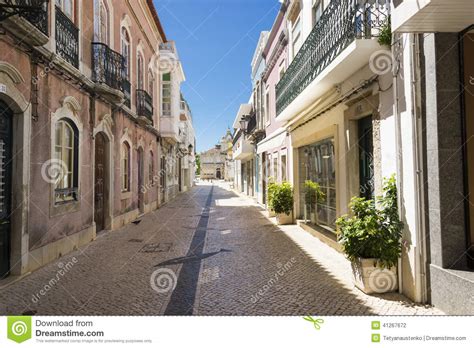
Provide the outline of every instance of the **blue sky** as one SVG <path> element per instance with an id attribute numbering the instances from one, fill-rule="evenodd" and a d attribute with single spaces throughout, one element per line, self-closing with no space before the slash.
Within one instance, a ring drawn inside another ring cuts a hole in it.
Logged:
<path id="1" fill-rule="evenodd" d="M 153 0 L 168 39 L 176 42 L 187 80 L 182 86 L 182 90 L 192 109 L 197 140 L 197 151 L 202 151 L 214 146 L 225 132 L 228 126 L 231 127 L 240 104 L 248 101 L 251 92 L 250 67 L 252 57 L 261 31 L 270 30 L 280 6 L 279 0 Z"/>

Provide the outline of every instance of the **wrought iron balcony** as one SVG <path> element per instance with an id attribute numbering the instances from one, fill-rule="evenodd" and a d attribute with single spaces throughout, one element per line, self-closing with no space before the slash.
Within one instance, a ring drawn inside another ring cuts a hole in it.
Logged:
<path id="1" fill-rule="evenodd" d="M 250 115 L 247 127 L 247 131 L 246 132 L 247 134 L 251 134 L 256 128 L 257 124 L 256 114 L 254 113 L 251 115 Z"/>
<path id="2" fill-rule="evenodd" d="M 95 83 L 103 83 L 116 90 L 123 91 L 124 85 L 123 81 L 124 77 L 125 63 L 124 59 L 122 55 L 112 50 L 106 44 L 94 42 L 92 45 L 92 78 Z"/>
<path id="3" fill-rule="evenodd" d="M 56 31 L 55 29 L 56 37 L 56 50 L 58 55 L 60 56 L 72 65 L 77 68 L 79 68 L 79 30 L 67 15 L 64 14 L 59 7 L 56 6 Z"/>
<path id="4" fill-rule="evenodd" d="M 16 0 L 17 5 L 24 10 L 19 10 L 19 15 L 27 20 L 34 26 L 44 34 L 48 36 L 49 35 L 48 24 L 48 8 L 49 0 Z"/>
<path id="5" fill-rule="evenodd" d="M 125 98 L 124 104 L 129 108 L 131 108 L 131 84 L 125 77 L 123 80 L 123 86 L 124 100 Z"/>
<path id="6" fill-rule="evenodd" d="M 136 91 L 136 97 L 137 115 L 139 116 L 143 116 L 150 120 L 151 121 L 153 121 L 153 111 L 154 113 L 153 102 L 152 98 L 146 91 L 138 89 Z"/>
<path id="7" fill-rule="evenodd" d="M 299 96 L 312 81 L 343 51 L 356 39 L 370 39 L 378 36 L 383 26 L 387 21 L 390 7 L 390 0 L 332 0 L 310 33 L 284 75 L 276 87 L 276 106 L 278 115 Z"/>

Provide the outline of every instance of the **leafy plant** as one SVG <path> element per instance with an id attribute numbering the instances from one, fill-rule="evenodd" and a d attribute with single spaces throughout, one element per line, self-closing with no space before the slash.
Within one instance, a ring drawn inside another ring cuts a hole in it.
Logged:
<path id="1" fill-rule="evenodd" d="M 399 219 L 397 203 L 397 192 L 395 176 L 393 175 L 389 178 L 384 179 L 383 190 L 383 195 L 376 198 L 376 201 L 357 197 L 353 197 L 350 204 L 350 208 L 352 212 L 352 216 L 345 215 L 337 219 L 336 223 L 339 228 L 340 240 L 343 249 L 349 260 L 355 261 L 359 258 L 375 258 L 380 266 L 390 268 L 396 264 L 401 253 L 401 239 L 403 224 Z"/>
<path id="2" fill-rule="evenodd" d="M 272 184 L 272 197 L 269 201 L 270 206 L 273 211 L 278 214 L 284 214 L 290 215 L 293 209 L 293 190 L 291 184 L 284 182 L 280 184 Z"/>
<path id="3" fill-rule="evenodd" d="M 304 184 L 305 199 L 305 203 L 311 205 L 311 206 L 318 202 L 320 202 L 324 201 L 325 197 L 325 193 L 320 189 L 320 185 L 310 180 L 306 180 Z"/>
<path id="4" fill-rule="evenodd" d="M 389 16 L 387 20 L 383 25 L 382 25 L 378 39 L 378 43 L 382 46 L 386 46 L 390 47 L 392 43 L 391 19 Z"/>
<path id="5" fill-rule="evenodd" d="M 271 208 L 271 203 L 273 198 L 273 194 L 276 184 L 274 181 L 274 180 L 271 176 L 268 180 L 267 193 L 267 198 L 268 204 Z"/>

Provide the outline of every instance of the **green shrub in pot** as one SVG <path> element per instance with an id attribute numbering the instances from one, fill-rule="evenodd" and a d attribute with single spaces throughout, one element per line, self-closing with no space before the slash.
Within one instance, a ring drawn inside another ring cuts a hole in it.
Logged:
<path id="1" fill-rule="evenodd" d="M 287 182 L 284 182 L 280 184 L 273 184 L 272 193 L 272 198 L 270 202 L 270 206 L 273 211 L 277 214 L 283 214 L 290 215 L 293 210 L 293 190 L 291 184 Z"/>
<path id="2" fill-rule="evenodd" d="M 352 198 L 350 205 L 351 216 L 346 215 L 339 218 L 336 223 L 339 228 L 339 241 L 346 256 L 351 261 L 355 285 L 367 293 L 379 293 L 395 291 L 398 286 L 396 265 L 401 254 L 401 240 L 403 225 L 399 217 L 397 203 L 397 192 L 395 176 L 384 180 L 382 197 L 377 197 L 375 201 L 357 197 Z"/>

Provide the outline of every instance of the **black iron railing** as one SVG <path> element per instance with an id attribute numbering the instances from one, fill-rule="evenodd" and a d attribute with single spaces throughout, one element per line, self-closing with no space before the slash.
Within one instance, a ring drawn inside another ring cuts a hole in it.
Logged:
<path id="1" fill-rule="evenodd" d="M 256 115 L 254 112 L 250 117 L 248 122 L 246 134 L 250 134 L 256 129 L 257 121 Z"/>
<path id="2" fill-rule="evenodd" d="M 103 83 L 114 89 L 122 91 L 124 86 L 123 80 L 124 78 L 125 61 L 122 55 L 112 50 L 106 44 L 94 42 L 92 45 L 92 78 L 95 83 Z"/>
<path id="3" fill-rule="evenodd" d="M 56 53 L 60 56 L 75 67 L 79 69 L 79 30 L 68 16 L 63 13 L 59 7 L 56 7 L 56 31 L 55 29 L 56 37 Z"/>
<path id="4" fill-rule="evenodd" d="M 124 104 L 129 108 L 131 108 L 131 84 L 128 80 L 124 78 L 123 81 L 123 86 L 124 100 L 125 98 Z"/>
<path id="5" fill-rule="evenodd" d="M 55 203 L 56 205 L 65 204 L 73 201 L 77 201 L 78 199 L 78 188 L 67 188 L 65 189 L 55 189 L 54 193 L 55 195 Z"/>
<path id="6" fill-rule="evenodd" d="M 390 0 L 332 0 L 324 12 L 321 18 L 316 24 L 302 46 L 286 72 L 276 87 L 277 98 L 276 102 L 277 114 L 279 114 L 355 39 L 370 39 L 379 35 L 382 28 L 388 19 Z"/>
<path id="7" fill-rule="evenodd" d="M 151 121 L 153 121 L 153 111 L 154 111 L 152 98 L 147 92 L 143 90 L 137 89 L 136 92 L 136 97 L 137 115 L 139 116 L 143 116 L 147 118 Z"/>
<path id="8" fill-rule="evenodd" d="M 19 12 L 19 15 L 27 20 L 34 26 L 47 36 L 49 35 L 48 24 L 48 8 L 49 0 L 17 0 L 16 2 L 18 7 L 26 9 Z"/>

